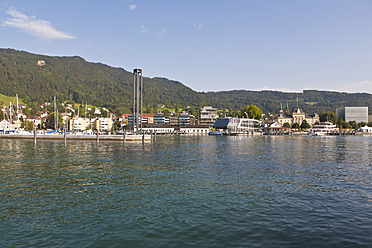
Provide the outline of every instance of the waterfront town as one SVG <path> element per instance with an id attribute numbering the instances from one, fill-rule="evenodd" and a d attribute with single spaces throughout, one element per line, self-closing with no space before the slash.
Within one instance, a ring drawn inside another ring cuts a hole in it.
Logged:
<path id="1" fill-rule="evenodd" d="M 317 133 L 321 135 L 322 130 L 327 127 L 326 134 L 359 133 L 372 134 L 371 115 L 368 115 L 368 107 L 347 107 L 337 108 L 334 113 L 327 112 L 327 117 L 315 113 L 309 114 L 304 112 L 298 105 L 289 110 L 288 105 L 286 111 L 281 106 L 277 114 L 271 114 L 267 115 L 259 113 L 259 117 L 254 118 L 245 112 L 236 117 L 228 117 L 218 114 L 218 109 L 211 106 L 204 106 L 200 108 L 198 118 L 185 111 L 165 113 L 161 112 L 153 113 L 138 113 L 139 119 L 136 118 L 137 114 L 125 113 L 119 116 L 109 112 L 107 108 L 91 108 L 86 105 L 80 111 L 80 107 L 74 109 L 73 105 L 61 103 L 66 111 L 59 113 L 55 103 L 45 103 L 42 107 L 45 109 L 32 116 L 24 115 L 27 106 L 20 104 L 12 104 L 1 108 L 2 113 L 0 125 L 0 134 L 26 134 L 39 129 L 45 134 L 61 133 L 64 129 L 69 133 L 73 134 L 92 135 L 98 132 L 102 134 L 113 134 L 129 132 L 138 121 L 141 132 L 159 134 L 227 134 L 231 135 L 268 134 L 276 135 L 285 134 L 305 134 L 316 133 L 316 128 L 323 128 Z M 326 127 L 324 123 L 333 124 Z M 55 114 L 60 118 L 54 118 Z"/>

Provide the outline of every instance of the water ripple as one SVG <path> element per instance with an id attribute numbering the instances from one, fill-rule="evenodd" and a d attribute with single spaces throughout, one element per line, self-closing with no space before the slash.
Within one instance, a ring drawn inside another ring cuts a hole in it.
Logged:
<path id="1" fill-rule="evenodd" d="M 40 141 L 36 145 L 26 140 L 0 140 L 0 227 L 2 231 L 0 247 L 54 246 L 59 247 L 233 247 L 371 247 L 372 205 L 371 181 L 372 177 L 371 155 L 372 141 L 371 137 L 237 137 L 167 136 L 158 138 L 155 143 L 90 142 L 86 141 L 76 142 Z"/>

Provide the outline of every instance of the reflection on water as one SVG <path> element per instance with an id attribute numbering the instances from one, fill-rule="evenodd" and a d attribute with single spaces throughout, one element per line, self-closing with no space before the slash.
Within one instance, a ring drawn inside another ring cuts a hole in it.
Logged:
<path id="1" fill-rule="evenodd" d="M 371 178 L 372 138 L 364 136 L 344 137 L 296 137 L 284 136 L 244 137 L 166 136 L 157 138 L 155 143 L 135 143 L 80 141 L 39 141 L 36 145 L 30 140 L 0 140 L 0 227 L 2 231 L 0 247 L 58 246 L 67 247 L 100 247 L 104 246 L 165 247 L 183 246 L 220 247 L 242 246 L 257 247 L 304 247 L 328 246 L 340 247 L 371 246 L 372 206 Z"/>

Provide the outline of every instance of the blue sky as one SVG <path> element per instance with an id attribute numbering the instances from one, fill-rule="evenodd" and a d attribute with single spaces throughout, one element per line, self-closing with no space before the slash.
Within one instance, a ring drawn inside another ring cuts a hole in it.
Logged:
<path id="1" fill-rule="evenodd" d="M 131 71 L 135 68 L 142 68 L 146 77 L 164 77 L 179 81 L 197 91 L 215 91 L 241 89 L 252 90 L 267 89 L 285 91 L 301 91 L 305 89 L 331 90 L 349 92 L 372 92 L 372 1 L 368 0 L 229 0 L 190 0 L 178 1 L 132 0 L 82 1 L 70 0 L 58 1 L 0 0 L 0 47 L 17 49 L 39 54 L 63 56 L 80 56 L 91 62 L 99 62 Z"/>

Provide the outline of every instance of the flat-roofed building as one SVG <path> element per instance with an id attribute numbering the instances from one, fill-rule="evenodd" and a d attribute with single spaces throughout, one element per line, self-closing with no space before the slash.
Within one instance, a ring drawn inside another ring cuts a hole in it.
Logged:
<path id="1" fill-rule="evenodd" d="M 165 117 L 163 113 L 156 113 L 153 118 L 153 123 L 156 124 L 163 124 L 167 123 L 165 121 Z"/>
<path id="2" fill-rule="evenodd" d="M 336 114 L 338 118 L 342 118 L 345 122 L 354 121 L 358 123 L 363 122 L 368 122 L 368 107 L 343 107 L 341 108 L 336 108 Z"/>
<path id="3" fill-rule="evenodd" d="M 73 131 L 85 131 L 86 129 L 86 119 L 81 117 L 75 117 L 70 120 L 70 130 Z"/>
<path id="4" fill-rule="evenodd" d="M 178 124 L 178 117 L 174 116 L 170 116 L 172 117 L 169 117 L 169 125 L 174 126 L 178 126 L 179 122 Z"/>
<path id="5" fill-rule="evenodd" d="M 113 122 L 111 118 L 101 118 L 97 119 L 99 120 L 99 130 L 104 131 L 110 131 L 112 130 Z"/>
<path id="6" fill-rule="evenodd" d="M 181 126 L 185 126 L 190 125 L 190 117 L 187 113 L 183 113 L 179 115 L 178 118 L 178 125 Z"/>
<path id="7" fill-rule="evenodd" d="M 218 118 L 219 117 L 217 113 L 217 108 L 213 108 L 212 106 L 206 106 L 200 109 L 200 123 L 198 124 L 203 125 L 212 126 L 214 123 Z"/>

